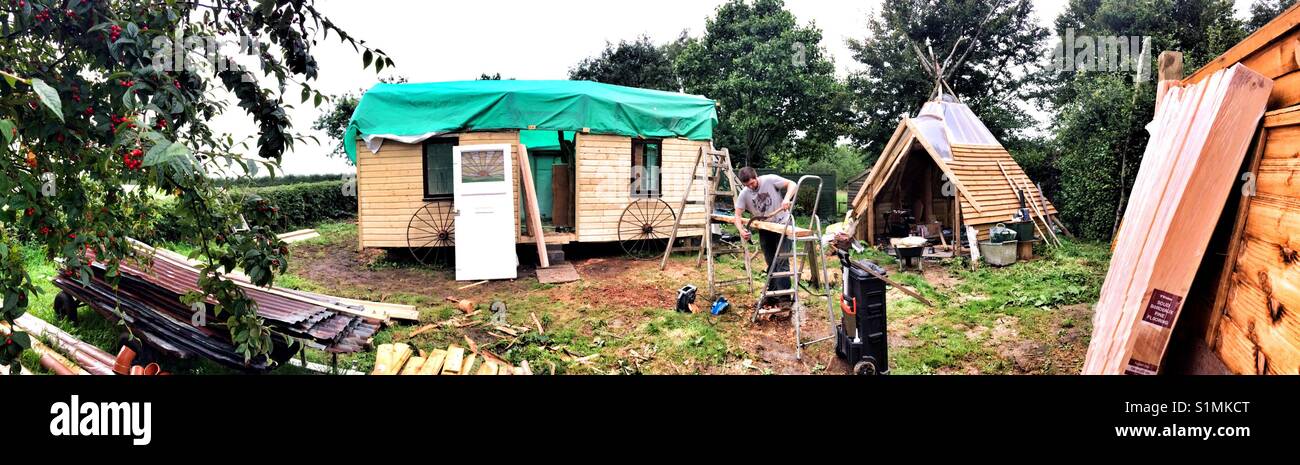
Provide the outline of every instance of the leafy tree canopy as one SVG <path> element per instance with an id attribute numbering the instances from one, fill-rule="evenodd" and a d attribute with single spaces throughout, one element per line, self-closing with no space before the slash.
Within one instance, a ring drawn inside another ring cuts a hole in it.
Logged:
<path id="1" fill-rule="evenodd" d="M 301 103 L 321 104 L 326 98 L 309 85 L 320 71 L 311 53 L 318 37 L 333 36 L 358 49 L 364 66 L 380 69 L 393 63 L 386 55 L 347 34 L 317 10 L 311 0 L 250 1 L 246 0 L 152 1 L 21 0 L 0 5 L 0 162 L 0 293 L 4 303 L 0 318 L 11 323 L 24 313 L 34 286 L 17 251 L 20 240 L 43 246 L 51 258 L 63 258 L 65 278 L 89 281 L 92 259 L 106 264 L 108 279 L 115 279 L 121 262 L 133 253 L 126 237 L 150 241 L 153 195 L 173 195 L 182 230 L 198 244 L 205 259 L 199 291 L 185 297 L 187 304 L 213 298 L 222 321 L 208 324 L 226 328 L 246 358 L 261 357 L 271 349 L 272 336 L 256 313 L 256 304 L 223 275 L 240 268 L 258 285 L 269 285 L 287 266 L 286 248 L 270 228 L 278 209 L 260 198 L 227 196 L 206 173 L 232 169 L 249 177 L 260 169 L 275 170 L 283 152 L 304 139 L 290 132 L 285 91 L 291 83 L 301 88 Z M 249 37 L 255 71 L 218 54 L 204 64 L 179 51 L 205 45 L 210 39 Z M 225 111 L 240 111 L 260 127 L 256 141 L 238 141 L 209 127 L 209 121 Z M 19 333 L 0 352 L 0 363 L 9 363 L 31 340 Z M 228 102 L 215 95 L 234 95 Z"/>
<path id="2" fill-rule="evenodd" d="M 787 147 L 799 139 L 833 141 L 841 132 L 841 123 L 846 117 L 847 105 L 842 86 L 834 76 L 834 64 L 820 45 L 822 33 L 814 24 L 800 25 L 780 0 L 733 0 L 718 7 L 714 16 L 708 19 L 703 37 L 687 42 L 674 63 L 686 92 L 708 96 L 719 103 L 720 125 L 714 136 L 719 146 L 730 147 L 736 158 L 755 166 L 765 166 L 769 152 L 780 147 Z"/>
<path id="3" fill-rule="evenodd" d="M 584 59 L 569 71 L 569 80 L 584 80 L 631 87 L 671 91 L 679 91 L 681 87 L 677 76 L 673 68 L 671 53 L 673 44 L 661 46 L 654 44 L 648 36 L 642 36 L 633 41 L 620 41 L 617 45 L 607 42 L 604 50 L 599 55 Z"/>
<path id="4" fill-rule="evenodd" d="M 922 65 L 914 45 L 928 55 L 931 49 L 941 63 L 951 60 L 949 83 L 959 98 L 971 108 L 1000 140 L 1021 135 L 1021 131 L 1033 125 L 1034 121 L 1020 105 L 1029 95 L 1024 91 L 1027 73 L 1039 60 L 1048 31 L 1036 23 L 1032 2 L 1028 0 L 900 0 L 883 3 L 879 16 L 874 16 L 867 22 L 868 36 L 861 40 L 850 40 L 849 46 L 863 69 L 849 78 L 848 87 L 854 97 L 853 106 L 856 116 L 853 138 L 858 145 L 870 152 L 882 150 L 904 114 L 914 114 L 930 96 L 935 84 L 933 73 Z"/>

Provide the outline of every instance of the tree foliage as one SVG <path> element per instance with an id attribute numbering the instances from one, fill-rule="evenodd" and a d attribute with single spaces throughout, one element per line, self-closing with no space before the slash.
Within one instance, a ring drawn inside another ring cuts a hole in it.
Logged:
<path id="1" fill-rule="evenodd" d="M 717 8 L 715 15 L 707 20 L 703 37 L 687 42 L 676 60 L 675 67 L 686 92 L 708 96 L 718 102 L 720 123 L 715 135 L 718 145 L 728 147 L 748 165 L 765 166 L 769 153 L 776 149 L 789 148 L 801 140 L 831 142 L 840 134 L 841 123 L 846 117 L 847 105 L 842 86 L 834 77 L 834 65 L 820 45 L 822 33 L 814 24 L 800 25 L 780 0 L 731 0 Z"/>
<path id="2" fill-rule="evenodd" d="M 1249 31 L 1252 31 L 1266 24 L 1295 4 L 1297 0 L 1255 0 L 1251 5 L 1249 10 L 1250 16 L 1246 24 Z"/>
<path id="3" fill-rule="evenodd" d="M 923 66 L 914 49 L 914 44 L 928 55 L 931 49 L 940 62 L 945 62 L 955 47 L 952 63 L 957 64 L 947 81 L 963 102 L 969 105 L 999 140 L 1018 137 L 1035 122 L 1021 103 L 1028 98 L 1026 77 L 1041 55 L 1042 43 L 1049 32 L 1037 24 L 1030 0 L 902 0 L 883 3 L 879 15 L 868 19 L 866 39 L 849 41 L 849 46 L 862 70 L 849 77 L 847 85 L 853 96 L 855 119 L 853 138 L 858 146 L 870 152 L 882 150 L 904 114 L 913 114 L 930 97 L 935 85 L 932 72 Z"/>
<path id="4" fill-rule="evenodd" d="M 211 171 L 232 169 L 248 177 L 262 169 L 274 171 L 283 152 L 304 139 L 291 133 L 284 93 L 291 82 L 301 88 L 301 102 L 321 103 L 325 98 L 308 84 L 320 72 L 311 53 L 317 37 L 333 35 L 362 53 L 363 65 L 378 70 L 393 63 L 382 51 L 368 48 L 317 11 L 312 1 L 252 1 L 244 0 L 157 1 L 25 0 L 0 5 L 0 75 L 0 127 L 4 144 L 0 146 L 0 216 L 0 294 L 4 299 L 2 319 L 11 323 L 23 313 L 35 287 L 15 252 L 19 240 L 30 240 L 64 261 L 64 275 L 85 283 L 90 279 L 92 260 L 104 263 L 110 280 L 132 252 L 127 236 L 149 241 L 150 195 L 173 195 L 181 228 L 200 246 L 207 261 L 201 268 L 200 291 L 186 296 L 187 302 L 214 298 L 220 322 L 247 358 L 262 357 L 270 350 L 271 335 L 256 313 L 256 303 L 224 275 L 240 267 L 258 285 L 269 285 L 287 265 L 286 248 L 271 230 L 278 208 L 261 198 L 225 195 L 207 175 Z M 257 73 L 236 62 L 197 63 L 171 51 L 190 46 L 177 37 L 210 38 L 224 35 L 253 37 Z M 241 111 L 261 129 L 255 142 L 238 141 L 209 127 L 209 120 L 226 111 Z M 29 338 L 18 336 L 6 341 L 0 363 L 9 363 Z M 218 91 L 234 95 L 232 101 L 217 100 Z M 249 228 L 235 227 L 245 218 Z"/>
<path id="5" fill-rule="evenodd" d="M 365 89 L 361 89 L 356 92 L 348 92 L 337 96 L 327 103 L 326 109 L 313 123 L 311 129 L 324 132 L 333 142 L 329 155 L 335 157 L 346 158 L 346 152 L 342 143 L 342 137 L 360 100 L 360 95 L 364 95 Z M 407 82 L 407 78 L 400 76 L 380 78 L 381 83 L 402 83 Z M 495 79 L 500 79 L 499 72 Z"/>
<path id="6" fill-rule="evenodd" d="M 607 42 L 603 51 L 597 56 L 586 58 L 569 70 L 569 79 L 591 81 L 624 86 L 669 91 L 680 91 L 681 87 L 679 80 L 673 68 L 671 53 L 675 50 L 672 43 L 663 46 L 655 45 L 648 36 L 641 36 L 632 42 L 620 41 L 617 45 Z"/>
<path id="7" fill-rule="evenodd" d="M 1156 84 L 1149 79 L 1136 81 L 1133 72 L 1110 72 L 1103 70 L 1073 72 L 1046 68 L 1038 77 L 1042 85 L 1040 98 L 1056 111 L 1052 145 L 1056 148 L 1049 162 L 1058 170 L 1060 191 L 1053 198 L 1061 212 L 1061 218 L 1083 237 L 1102 239 L 1110 237 L 1117 223 L 1127 192 L 1131 190 L 1149 136 L 1144 127 L 1153 117 Z M 1058 36 L 1064 37 L 1071 28 L 1075 36 L 1110 37 L 1142 36 L 1151 38 L 1151 52 L 1142 66 L 1152 69 L 1159 50 L 1175 50 L 1184 52 L 1185 69 L 1195 69 L 1242 40 L 1247 33 L 1242 21 L 1234 17 L 1233 4 L 1230 0 L 1074 0 L 1056 22 Z"/>

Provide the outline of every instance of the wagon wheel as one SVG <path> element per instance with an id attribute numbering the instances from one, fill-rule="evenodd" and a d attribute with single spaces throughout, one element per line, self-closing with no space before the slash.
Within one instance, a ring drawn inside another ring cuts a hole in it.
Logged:
<path id="1" fill-rule="evenodd" d="M 660 199 L 638 199 L 631 203 L 623 212 L 618 223 L 618 236 L 620 244 L 626 253 L 636 259 L 647 259 L 660 255 L 666 246 L 672 228 L 676 221 L 676 217 L 671 207 Z"/>
<path id="2" fill-rule="evenodd" d="M 449 250 L 455 245 L 455 231 L 454 218 L 451 206 L 433 203 L 429 203 L 418 209 L 409 222 L 407 232 L 407 238 L 409 253 L 424 265 L 430 265 L 443 263 L 449 254 Z"/>

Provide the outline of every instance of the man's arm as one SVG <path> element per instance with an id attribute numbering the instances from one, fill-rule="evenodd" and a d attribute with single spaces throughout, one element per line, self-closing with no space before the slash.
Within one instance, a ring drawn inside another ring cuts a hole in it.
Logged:
<path id="1" fill-rule="evenodd" d="M 740 234 L 743 241 L 748 241 L 751 234 L 745 226 L 742 220 L 742 215 L 745 210 L 740 207 L 736 207 L 733 222 Z"/>
<path id="2" fill-rule="evenodd" d="M 793 212 L 792 211 L 793 204 L 792 203 L 794 198 L 797 193 L 797 184 L 789 179 L 781 178 L 784 183 L 785 193 L 782 205 L 782 209 Z"/>

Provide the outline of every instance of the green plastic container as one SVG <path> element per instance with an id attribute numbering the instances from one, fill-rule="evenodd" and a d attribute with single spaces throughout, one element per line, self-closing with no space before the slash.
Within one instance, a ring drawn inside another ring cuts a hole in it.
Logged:
<path id="1" fill-rule="evenodd" d="M 1034 224 L 1032 221 L 1022 221 L 1018 222 L 1014 222 L 1006 223 L 1008 228 L 1017 232 L 1017 238 L 1019 242 L 1031 242 L 1036 240 Z"/>

